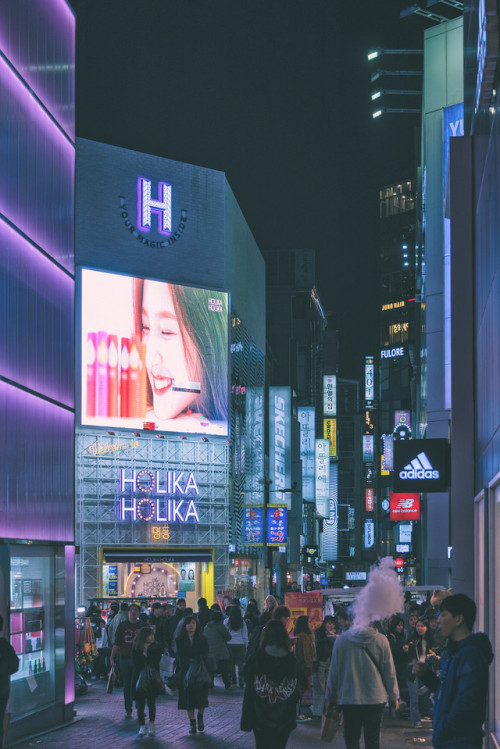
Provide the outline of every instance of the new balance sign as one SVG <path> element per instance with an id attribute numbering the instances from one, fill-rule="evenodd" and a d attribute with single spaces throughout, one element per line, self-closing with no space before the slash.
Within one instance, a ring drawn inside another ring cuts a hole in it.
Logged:
<path id="1" fill-rule="evenodd" d="M 420 495 L 417 493 L 400 493 L 390 492 L 390 519 L 395 521 L 406 520 L 420 520 Z"/>
<path id="2" fill-rule="evenodd" d="M 403 491 L 418 492 L 443 492 L 449 487 L 449 468 L 450 458 L 448 441 L 444 439 L 431 439 L 427 440 L 394 440 L 394 490 L 399 492 Z"/>

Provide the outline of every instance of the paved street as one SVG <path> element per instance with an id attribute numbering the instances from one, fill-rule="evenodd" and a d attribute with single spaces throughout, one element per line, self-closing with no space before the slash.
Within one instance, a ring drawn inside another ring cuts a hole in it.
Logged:
<path id="1" fill-rule="evenodd" d="M 210 693 L 210 705 L 205 714 L 206 731 L 191 737 L 187 733 L 189 727 L 186 713 L 177 710 L 177 700 L 163 695 L 158 702 L 156 738 L 138 737 L 137 720 L 124 719 L 123 698 L 121 689 L 108 696 L 105 691 L 105 683 L 101 682 L 91 682 L 88 694 L 76 700 L 77 717 L 73 723 L 53 731 L 16 744 L 17 749 L 32 747 L 46 747 L 52 749 L 86 749 L 97 745 L 108 749 L 144 746 L 151 749 L 162 746 L 170 746 L 181 749 L 228 747 L 232 749 L 254 749 L 253 735 L 239 731 L 239 724 L 243 689 L 226 690 L 221 686 L 216 686 Z M 431 729 L 412 729 L 408 721 L 386 718 L 383 725 L 382 749 L 394 749 L 406 746 L 431 746 Z M 305 724 L 299 725 L 290 738 L 287 749 L 304 749 L 313 745 L 322 745 L 319 738 L 320 720 L 316 718 Z M 329 746 L 333 749 L 343 749 L 344 745 L 341 735 Z"/>

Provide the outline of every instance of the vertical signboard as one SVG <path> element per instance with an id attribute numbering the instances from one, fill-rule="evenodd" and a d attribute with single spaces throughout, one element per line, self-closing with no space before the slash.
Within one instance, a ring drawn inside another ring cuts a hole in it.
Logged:
<path id="1" fill-rule="evenodd" d="M 248 387 L 246 391 L 246 403 L 245 457 L 245 505 L 261 506 L 264 504 L 264 485 L 262 480 L 264 475 L 264 389 L 260 387 Z"/>
<path id="2" fill-rule="evenodd" d="M 332 459 L 337 457 L 337 422 L 336 418 L 325 418 L 323 421 L 324 424 L 323 437 L 328 440 L 330 445 L 329 451 L 329 455 Z"/>
<path id="3" fill-rule="evenodd" d="M 270 387 L 269 392 L 269 468 L 271 483 L 271 493 L 272 503 L 288 505 L 290 496 L 282 491 L 292 486 L 291 474 L 291 387 Z"/>
<path id="4" fill-rule="evenodd" d="M 244 545 L 262 545 L 263 541 L 263 537 L 264 511 L 264 507 L 243 507 L 243 526 L 242 541 Z"/>
<path id="5" fill-rule="evenodd" d="M 322 555 L 323 561 L 336 561 L 338 557 L 338 463 L 331 461 L 330 468 L 329 517 L 323 521 L 323 534 Z"/>
<path id="6" fill-rule="evenodd" d="M 363 462 L 373 462 L 374 458 L 374 439 L 373 435 L 362 435 L 362 456 Z"/>
<path id="7" fill-rule="evenodd" d="M 267 509 L 266 524 L 266 542 L 268 546 L 275 546 L 285 544 L 287 543 L 287 508 L 282 506 L 275 506 L 269 505 Z"/>
<path id="8" fill-rule="evenodd" d="M 364 548 L 367 550 L 373 548 L 375 543 L 375 525 L 373 520 L 364 520 Z"/>
<path id="9" fill-rule="evenodd" d="M 411 415 L 409 411 L 396 410 L 394 413 L 394 429 L 396 429 L 401 425 L 406 425 L 410 430 L 410 436 L 411 434 Z"/>
<path id="10" fill-rule="evenodd" d="M 374 512 L 374 488 L 370 487 L 366 487 L 365 492 L 365 508 L 366 512 Z"/>
<path id="11" fill-rule="evenodd" d="M 337 415 L 337 379 L 336 375 L 324 375 L 323 380 L 323 417 L 333 417 Z"/>
<path id="12" fill-rule="evenodd" d="M 330 464 L 329 456 L 330 444 L 328 440 L 322 439 L 315 439 L 315 478 L 316 510 L 318 514 L 324 518 L 329 518 L 329 486 Z"/>
<path id="13" fill-rule="evenodd" d="M 393 470 L 394 460 L 394 439 L 392 434 L 382 434 L 383 445 L 382 466 L 383 471 L 389 471 Z"/>
<path id="14" fill-rule="evenodd" d="M 365 356 L 365 402 L 370 405 L 373 401 L 375 396 L 374 379 L 374 356 Z"/>
<path id="15" fill-rule="evenodd" d="M 302 407 L 298 409 L 298 420 L 300 424 L 300 455 L 302 463 L 302 483 L 303 499 L 309 502 L 315 502 L 314 485 L 315 463 L 315 407 Z"/>

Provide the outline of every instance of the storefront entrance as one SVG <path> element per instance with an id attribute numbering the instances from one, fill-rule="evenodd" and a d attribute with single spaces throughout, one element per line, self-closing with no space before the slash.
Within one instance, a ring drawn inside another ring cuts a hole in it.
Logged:
<path id="1" fill-rule="evenodd" d="M 179 597 L 185 598 L 187 606 L 196 610 L 198 598 L 205 597 L 210 604 L 214 598 L 213 549 L 172 549 L 160 553 L 158 549 L 103 548 L 102 553 L 102 598 L 155 599 L 175 599 Z"/>

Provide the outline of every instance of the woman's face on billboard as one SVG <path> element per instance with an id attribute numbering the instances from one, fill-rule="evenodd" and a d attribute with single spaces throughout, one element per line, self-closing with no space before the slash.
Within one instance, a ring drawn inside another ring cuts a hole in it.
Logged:
<path id="1" fill-rule="evenodd" d="M 196 394 L 187 392 L 177 392 L 172 390 L 173 384 L 183 388 L 186 383 L 199 380 L 198 372 L 199 368 L 197 351 L 192 341 L 186 337 L 186 346 L 184 342 L 174 305 L 170 287 L 167 283 L 152 281 L 144 281 L 142 315 L 142 339 L 146 346 L 146 367 L 153 395 L 153 412 L 159 420 L 173 419 L 183 412 L 196 399 Z M 190 366 L 188 362 L 194 362 L 194 366 Z"/>

